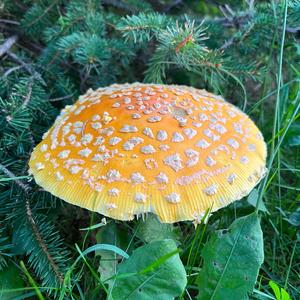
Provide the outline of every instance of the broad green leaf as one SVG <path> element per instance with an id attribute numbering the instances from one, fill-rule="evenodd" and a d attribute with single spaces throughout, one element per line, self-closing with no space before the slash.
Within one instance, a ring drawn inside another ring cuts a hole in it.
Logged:
<path id="1" fill-rule="evenodd" d="M 150 214 L 145 221 L 140 221 L 137 225 L 137 235 L 147 243 L 157 240 L 169 239 L 178 240 L 179 238 L 179 234 L 178 230 L 176 230 L 172 224 L 161 223 L 158 219 L 154 214 Z"/>
<path id="2" fill-rule="evenodd" d="M 221 300 L 226 299 L 235 300 L 245 299 L 248 292 L 252 292 L 258 273 L 260 267 L 263 261 L 263 238 L 258 215 L 254 213 L 235 220 L 228 230 L 220 230 L 215 233 L 203 248 L 202 254 L 204 262 L 203 267 L 199 273 L 197 280 L 197 284 L 199 289 L 198 299 L 204 300 L 208 299 L 213 300 Z"/>
<path id="3" fill-rule="evenodd" d="M 298 207 L 298 209 L 290 214 L 289 215 L 288 217 L 284 218 L 284 220 L 285 220 L 291 224 L 291 225 L 296 226 L 300 226 L 300 210 Z"/>
<path id="4" fill-rule="evenodd" d="M 106 281 L 106 283 L 110 285 L 111 284 L 111 280 L 107 280 L 110 278 L 115 275 L 116 275 L 117 266 L 118 262 L 118 257 L 115 252 L 101 251 L 97 251 L 97 255 L 101 255 L 101 258 L 98 269 L 99 274 L 102 281 Z"/>
<path id="5" fill-rule="evenodd" d="M 170 239 L 164 239 L 166 240 L 154 241 L 136 249 L 130 257 L 130 258 L 119 265 L 117 279 L 116 277 L 112 291 L 112 299 L 147 300 L 166 300 L 173 299 L 182 293 L 186 285 L 186 272 L 178 254 L 178 250 L 174 241 Z"/>
<path id="6" fill-rule="evenodd" d="M 257 202 L 259 194 L 257 189 L 253 189 L 247 198 L 247 202 L 253 206 L 254 207 L 256 207 Z M 258 209 L 264 212 L 267 212 L 267 209 L 263 201 L 261 200 L 259 204 Z"/>
<path id="7" fill-rule="evenodd" d="M 3 300 L 13 299 L 15 297 L 23 293 L 19 290 L 24 287 L 24 283 L 22 279 L 17 275 L 21 272 L 20 271 L 17 267 L 13 265 L 10 265 L 4 269 L 0 272 L 0 299 Z"/>
<path id="8" fill-rule="evenodd" d="M 129 243 L 128 236 L 127 232 L 125 232 L 118 227 L 114 222 L 112 222 L 103 227 L 99 230 L 96 236 L 97 243 L 104 243 L 113 245 L 116 247 L 125 249 Z M 120 253 L 116 252 L 109 251 L 105 251 L 105 249 L 98 249 L 96 252 L 96 256 L 101 256 L 101 258 L 98 270 L 100 274 L 101 280 L 105 281 L 109 284 L 111 284 L 111 281 L 106 281 L 108 279 L 115 275 L 117 269 L 118 259 L 122 257 L 128 258 L 128 256 L 120 255 Z"/>

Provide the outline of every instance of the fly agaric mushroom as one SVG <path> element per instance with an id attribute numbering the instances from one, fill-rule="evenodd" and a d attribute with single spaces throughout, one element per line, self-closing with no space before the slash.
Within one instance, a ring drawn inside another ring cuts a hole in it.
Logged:
<path id="1" fill-rule="evenodd" d="M 137 215 L 149 212 L 157 214 L 161 222 L 172 222 L 198 219 L 209 208 L 215 211 L 226 205 L 247 195 L 265 174 L 266 146 L 261 133 L 248 116 L 222 98 L 206 91 L 184 86 L 133 83 L 135 84 L 117 84 L 94 91 L 90 90 L 74 104 L 63 109 L 53 125 L 33 151 L 29 164 L 36 182 L 54 195 L 68 202 L 119 220 L 131 220 Z"/>

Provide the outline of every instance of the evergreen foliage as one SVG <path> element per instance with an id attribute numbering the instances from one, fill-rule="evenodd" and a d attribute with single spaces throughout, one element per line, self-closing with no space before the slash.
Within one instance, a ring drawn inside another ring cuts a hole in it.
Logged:
<path id="1" fill-rule="evenodd" d="M 96 242 L 105 243 L 97 234 L 99 228 L 82 231 L 78 229 L 99 223 L 102 217 L 69 205 L 41 189 L 27 172 L 30 154 L 65 105 L 71 104 L 88 89 L 116 83 L 142 81 L 149 82 L 187 84 L 220 94 L 250 114 L 263 132 L 270 150 L 270 174 L 260 188 L 259 200 L 264 199 L 267 211 L 261 212 L 265 249 L 265 261 L 260 271 L 251 299 L 264 299 L 272 296 L 271 279 L 297 300 L 300 294 L 299 275 L 299 230 L 300 142 L 299 109 L 300 43 L 300 1 L 192 1 L 86 0 L 34 0 L 19 1 L 3 0 L 0 6 L 0 255 L 0 271 L 13 264 L 18 265 L 23 260 L 34 281 L 30 281 L 20 268 L 20 273 L 27 287 L 32 287 L 31 297 L 38 288 L 45 297 L 71 299 L 104 299 L 109 294 L 107 282 L 102 282 L 97 270 L 101 270 L 101 258 L 90 254 L 75 265 L 71 264 L 82 251 Z M 160 231 L 162 236 L 174 239 L 181 249 L 180 257 L 188 274 L 188 285 L 180 298 L 194 299 L 199 293 L 195 275 L 203 265 L 201 249 L 215 230 L 228 227 L 237 218 L 253 211 L 253 207 L 244 200 L 213 214 L 208 224 L 200 224 L 195 231 L 189 222 Z M 121 248 L 129 252 L 154 240 L 150 232 L 139 227 L 137 220 L 126 223 L 117 222 L 116 227 L 128 232 L 127 245 Z M 153 233 L 161 224 L 152 220 Z M 283 69 L 281 81 L 279 72 L 281 63 Z M 113 259 L 120 263 L 118 255 L 112 255 Z"/>
<path id="2" fill-rule="evenodd" d="M 3 228 L 0 232 L 1 236 L 0 241 L 0 271 L 2 271 L 7 265 L 7 257 L 11 256 L 10 255 L 10 252 L 9 252 L 12 247 L 12 246 L 9 242 L 9 238 L 6 236 L 5 235 L 3 231 L 4 231 Z"/>

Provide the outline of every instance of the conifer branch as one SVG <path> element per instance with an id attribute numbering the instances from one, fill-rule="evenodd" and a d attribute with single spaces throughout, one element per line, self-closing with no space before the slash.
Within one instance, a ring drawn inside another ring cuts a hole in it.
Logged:
<path id="1" fill-rule="evenodd" d="M 62 97 L 53 98 L 50 98 L 49 101 L 52 102 L 62 101 L 70 98 L 74 96 L 74 94 L 70 94 Z"/>
<path id="2" fill-rule="evenodd" d="M 5 78 L 10 74 L 15 71 L 20 69 L 24 67 L 22 66 L 17 66 L 10 68 L 4 73 L 2 77 Z"/>
<path id="3" fill-rule="evenodd" d="M 55 1 L 53 1 L 46 9 L 45 8 L 42 14 L 37 18 L 33 20 L 28 25 L 27 23 L 27 27 L 29 27 L 35 24 L 36 23 L 46 15 L 58 2 L 58 0 Z"/>
<path id="4" fill-rule="evenodd" d="M 48 248 L 42 237 L 34 219 L 33 216 L 28 197 L 26 199 L 26 211 L 28 218 L 30 224 L 34 233 L 35 237 L 43 251 L 45 253 L 50 265 L 51 265 L 53 271 L 61 284 L 63 283 L 64 279 L 64 275 L 60 272 L 58 267 L 50 253 L 49 254 Z"/>
<path id="5" fill-rule="evenodd" d="M 6 19 L 0 19 L 0 23 L 4 23 L 14 25 L 20 25 L 20 22 L 12 20 Z"/>
<path id="6" fill-rule="evenodd" d="M 34 73 L 30 67 L 29 68 L 29 64 L 26 63 L 15 54 L 9 51 L 7 51 L 7 55 L 13 60 L 17 63 L 21 65 L 26 71 L 28 71 L 29 74 L 33 75 Z"/>
<path id="7" fill-rule="evenodd" d="M 26 108 L 31 98 L 33 85 L 34 81 L 33 83 L 33 79 L 31 79 L 28 84 L 28 92 L 26 96 L 22 105 L 22 108 Z"/>
<path id="8" fill-rule="evenodd" d="M 31 190 L 31 187 L 28 185 L 22 182 L 22 180 L 18 179 L 16 179 L 17 176 L 11 171 L 4 166 L 5 165 L 0 164 L 0 169 L 5 175 L 14 180 L 15 183 L 22 189 L 27 193 Z"/>
<path id="9" fill-rule="evenodd" d="M 29 194 L 28 194 L 32 189 L 30 186 L 24 183 L 20 179 L 16 179 L 17 176 L 11 171 L 4 166 L 5 165 L 0 164 L 0 170 L 6 175 L 10 178 L 13 179 L 16 184 L 25 192 L 24 194 L 26 199 L 25 202 L 26 214 L 28 218 L 29 223 L 31 226 L 36 239 L 42 250 L 45 254 L 50 265 L 60 284 L 62 284 L 64 279 L 64 275 L 60 272 L 59 268 L 54 259 L 50 253 L 46 244 L 34 219 L 32 211 L 30 206 L 29 199 Z"/>
<path id="10" fill-rule="evenodd" d="M 9 51 L 9 50 L 17 41 L 19 36 L 15 35 L 10 37 L 0 46 L 0 57 L 2 56 Z"/>

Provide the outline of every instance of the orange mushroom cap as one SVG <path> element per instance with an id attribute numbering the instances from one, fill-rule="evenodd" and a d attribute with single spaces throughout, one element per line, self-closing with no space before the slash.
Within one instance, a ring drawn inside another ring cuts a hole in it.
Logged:
<path id="1" fill-rule="evenodd" d="M 265 174 L 266 146 L 261 133 L 247 115 L 220 97 L 206 91 L 184 86 L 133 83 L 129 84 L 114 85 L 94 91 L 90 90 L 73 105 L 63 109 L 53 125 L 33 151 L 29 164 L 36 182 L 54 195 L 68 202 L 119 220 L 131 220 L 137 215 L 149 212 L 157 214 L 161 222 L 171 222 L 199 219 L 209 207 L 214 211 L 247 195 Z"/>

